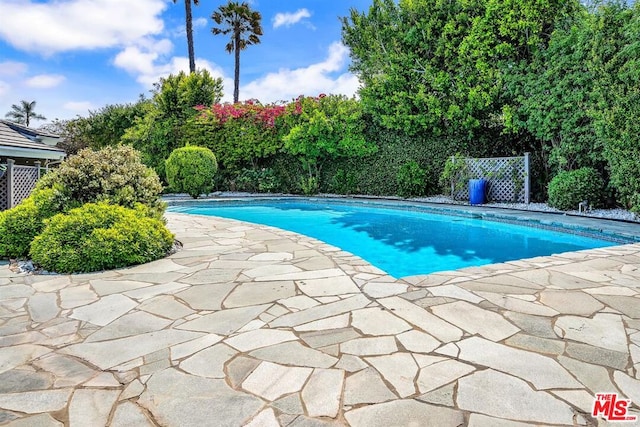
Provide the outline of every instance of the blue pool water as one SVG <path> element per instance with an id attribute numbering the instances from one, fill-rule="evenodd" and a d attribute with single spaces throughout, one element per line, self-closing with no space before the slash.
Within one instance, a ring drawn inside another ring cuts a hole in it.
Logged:
<path id="1" fill-rule="evenodd" d="M 169 207 L 169 211 L 223 217 L 272 226 L 300 233 L 323 241 L 359 256 L 396 278 L 546 255 L 592 248 L 611 246 L 611 242 L 553 231 L 478 219 L 359 204 L 346 204 L 329 201 L 308 201 L 266 200 L 262 201 L 240 202 L 187 203 Z"/>

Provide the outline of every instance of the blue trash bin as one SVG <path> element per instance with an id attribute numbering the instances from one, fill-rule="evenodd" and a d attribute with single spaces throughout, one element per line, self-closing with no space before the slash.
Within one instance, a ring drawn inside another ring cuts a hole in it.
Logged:
<path id="1" fill-rule="evenodd" d="M 471 205 L 485 204 L 486 179 L 469 179 L 469 200 Z"/>

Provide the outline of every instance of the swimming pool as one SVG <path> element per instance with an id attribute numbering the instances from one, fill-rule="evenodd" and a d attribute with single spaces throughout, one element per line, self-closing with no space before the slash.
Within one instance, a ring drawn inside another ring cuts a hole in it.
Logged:
<path id="1" fill-rule="evenodd" d="M 313 237 L 357 255 L 396 278 L 547 255 L 593 248 L 612 246 L 617 243 L 578 235 L 480 219 L 423 212 L 416 208 L 345 202 L 321 199 L 279 200 L 225 201 L 208 202 L 204 201 L 178 203 L 169 207 L 168 211 L 222 217 L 272 226 Z"/>

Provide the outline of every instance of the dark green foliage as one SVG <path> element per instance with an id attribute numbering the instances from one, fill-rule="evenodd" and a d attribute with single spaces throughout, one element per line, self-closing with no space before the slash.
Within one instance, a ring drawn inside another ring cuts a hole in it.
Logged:
<path id="1" fill-rule="evenodd" d="M 530 61 L 534 51 L 545 46 L 557 22 L 578 9 L 578 2 L 553 0 L 516 2 L 499 0 L 477 1 L 454 0 L 450 1 L 432 0 L 413 1 L 375 0 L 368 11 L 363 13 L 353 9 L 349 17 L 343 19 L 343 42 L 350 48 L 353 70 L 363 83 L 360 94 L 365 112 L 372 114 L 383 126 L 416 135 L 425 132 L 435 135 L 455 135 L 473 140 L 481 134 L 501 134 L 501 109 L 510 101 L 504 97 L 504 76 L 517 64 Z"/>
<path id="2" fill-rule="evenodd" d="M 577 170 L 561 172 L 553 178 L 549 185 L 548 194 L 548 202 L 550 206 L 563 210 L 577 210 L 580 202 L 587 201 L 591 207 L 598 207 L 602 206 L 604 195 L 604 182 L 596 170 L 586 167 Z"/>
<path id="3" fill-rule="evenodd" d="M 207 148 L 194 146 L 188 146 L 174 150 L 166 161 L 166 169 L 167 179 L 172 190 L 176 192 L 187 192 L 191 197 L 196 198 L 202 194 L 211 192 L 213 188 L 215 175 L 217 171 L 217 163 L 216 158 L 213 152 Z"/>
<path id="4" fill-rule="evenodd" d="M 157 211 L 157 216 L 161 218 L 164 207 L 159 198 L 162 187 L 158 178 L 154 171 L 142 164 L 139 153 L 131 147 L 127 146 L 107 147 L 99 151 L 88 149 L 81 150 L 78 154 L 70 157 L 55 170 L 45 175 L 37 184 L 38 189 L 52 188 L 56 190 L 55 197 L 57 203 L 65 210 L 90 202 L 105 200 L 127 207 L 132 207 L 137 203 L 142 203 Z"/>
<path id="5" fill-rule="evenodd" d="M 330 191 L 337 194 L 354 194 L 359 192 L 358 188 L 358 184 L 357 177 L 356 173 L 352 170 L 345 171 L 344 169 L 338 169 L 335 173 L 331 179 L 330 186 Z"/>
<path id="6" fill-rule="evenodd" d="M 277 192 L 281 187 L 281 183 L 278 176 L 277 176 L 272 168 L 262 168 L 258 169 L 245 169 L 241 170 L 234 180 L 236 191 L 255 192 L 261 192 L 268 193 Z"/>
<path id="7" fill-rule="evenodd" d="M 9 210 L 0 212 L 0 257 L 19 258 L 28 256 L 29 250 L 29 246 L 34 237 L 39 234 L 44 226 L 43 220 L 54 215 L 59 209 L 55 202 L 55 190 L 51 189 L 35 190 L 28 198 L 24 200 L 17 206 Z"/>
<path id="8" fill-rule="evenodd" d="M 600 82 L 596 95 L 599 108 L 594 114 L 597 135 L 604 141 L 604 155 L 608 162 L 611 186 L 617 191 L 619 203 L 637 213 L 640 213 L 640 3 L 636 2 L 632 7 L 616 4 L 598 9 L 597 33 L 594 42 L 597 47 L 594 63 L 598 65 Z"/>
<path id="9" fill-rule="evenodd" d="M 148 217 L 145 213 L 145 209 L 137 210 L 125 208 L 121 206 L 101 203 L 89 203 L 65 213 L 58 214 L 46 221 L 44 230 L 31 243 L 31 256 L 35 263 L 46 270 L 65 273 L 89 272 L 124 267 L 156 260 L 166 255 L 173 243 L 173 236 L 160 220 Z"/>
<path id="10" fill-rule="evenodd" d="M 425 185 L 426 172 L 422 169 L 418 163 L 414 161 L 411 161 L 401 166 L 397 174 L 398 190 L 398 195 L 404 198 L 424 195 L 426 184 Z"/>

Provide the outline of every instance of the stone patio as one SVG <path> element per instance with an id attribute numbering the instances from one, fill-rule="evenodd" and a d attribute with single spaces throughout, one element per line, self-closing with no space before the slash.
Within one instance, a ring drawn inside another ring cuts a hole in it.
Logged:
<path id="1" fill-rule="evenodd" d="M 584 251 L 396 280 L 357 257 L 313 239 L 277 229 L 221 219 L 169 213 L 168 225 L 185 247 L 168 258 L 137 267 L 101 273 L 66 276 L 16 275 L 5 266 L 0 267 L 0 425 L 17 426 L 407 426 L 438 426 L 615 425 L 590 416 L 596 393 L 613 392 L 634 401 L 630 415 L 640 415 L 640 244 Z"/>

